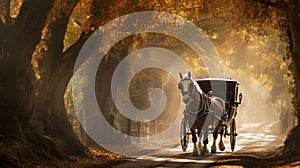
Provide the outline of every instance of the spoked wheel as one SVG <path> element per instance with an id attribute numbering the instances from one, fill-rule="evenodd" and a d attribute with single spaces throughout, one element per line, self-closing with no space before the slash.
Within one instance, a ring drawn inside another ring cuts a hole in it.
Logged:
<path id="1" fill-rule="evenodd" d="M 234 151 L 236 142 L 236 135 L 237 137 L 236 128 L 236 124 L 235 119 L 234 117 L 231 124 L 230 133 L 230 138 L 231 150 Z"/>
<path id="2" fill-rule="evenodd" d="M 189 138 L 188 131 L 189 133 L 189 128 L 187 119 L 183 118 L 181 124 L 180 136 L 181 140 L 181 146 L 184 152 L 185 151 L 186 151 L 188 144 Z"/>

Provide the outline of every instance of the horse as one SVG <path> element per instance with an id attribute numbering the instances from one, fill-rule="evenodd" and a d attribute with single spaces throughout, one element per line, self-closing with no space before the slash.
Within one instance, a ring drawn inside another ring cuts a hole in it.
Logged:
<path id="1" fill-rule="evenodd" d="M 189 71 L 187 74 L 183 74 L 179 73 L 180 78 L 180 82 L 178 83 L 178 87 L 181 92 L 185 106 L 185 114 L 187 114 L 189 126 L 192 136 L 192 142 L 194 143 L 194 147 L 192 155 L 203 155 L 209 152 L 207 147 L 208 141 L 209 126 L 213 126 L 213 143 L 211 147 L 211 153 L 216 153 L 217 150 L 216 145 L 216 139 L 220 133 L 220 140 L 218 145 L 220 150 L 224 152 L 225 148 L 222 138 L 224 132 L 221 119 L 225 113 L 225 102 L 221 98 L 212 96 L 212 91 L 205 94 L 198 84 L 192 77 L 191 73 Z M 203 148 L 201 145 L 201 137 L 203 133 Z M 197 131 L 199 140 L 197 145 L 197 140 L 196 129 Z"/>

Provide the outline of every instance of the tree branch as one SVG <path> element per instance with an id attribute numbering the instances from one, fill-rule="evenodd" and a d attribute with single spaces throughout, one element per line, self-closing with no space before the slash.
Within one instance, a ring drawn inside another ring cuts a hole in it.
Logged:
<path id="1" fill-rule="evenodd" d="M 27 38 L 30 37 L 32 42 L 33 42 L 34 47 L 39 40 L 41 35 L 41 32 L 45 24 L 50 10 L 54 3 L 54 0 L 48 0 L 44 1 L 38 0 L 24 0 L 24 1 L 20 9 L 20 12 L 15 22 L 15 26 L 20 31 L 18 32 L 14 32 L 19 36 L 18 40 L 22 40 L 26 43 L 28 43 L 25 45 L 30 45 Z"/>
<path id="2" fill-rule="evenodd" d="M 47 66 L 49 68 L 47 73 L 50 75 L 53 69 L 51 68 L 55 68 L 57 62 L 61 59 L 63 54 L 64 40 L 67 28 L 68 23 L 71 15 L 79 0 L 69 0 L 67 4 L 61 4 L 66 2 L 64 2 L 60 0 L 55 0 L 55 2 L 51 10 L 47 20 L 46 23 L 45 29 L 47 30 L 47 34 L 46 35 L 42 40 L 46 43 L 48 50 L 46 53 L 40 53 L 38 54 L 43 55 L 43 59 L 39 59 L 39 65 Z"/>
<path id="3" fill-rule="evenodd" d="M 66 73 L 70 73 L 72 74 L 75 63 L 77 59 L 77 57 L 81 49 L 84 44 L 88 39 L 94 31 L 90 31 L 86 33 L 82 33 L 79 39 L 71 46 L 65 51 L 62 58 L 58 63 L 57 67 L 60 69 L 63 67 L 69 72 Z M 79 63 L 81 64 L 86 60 L 82 60 L 83 61 Z M 59 69 L 58 71 L 60 71 Z M 68 68 L 65 68 L 66 67 Z"/>

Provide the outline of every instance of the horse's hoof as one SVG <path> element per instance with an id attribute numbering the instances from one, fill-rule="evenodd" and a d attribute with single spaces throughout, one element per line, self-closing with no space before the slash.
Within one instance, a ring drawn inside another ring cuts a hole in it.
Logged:
<path id="1" fill-rule="evenodd" d="M 224 145 L 220 145 L 219 143 L 219 147 L 220 151 L 224 151 L 225 150 L 225 146 Z"/>
<path id="2" fill-rule="evenodd" d="M 205 155 L 205 153 L 209 153 L 209 149 L 208 151 L 207 147 L 204 146 L 201 151 L 201 155 Z"/>
<path id="3" fill-rule="evenodd" d="M 201 155 L 205 155 L 206 152 L 207 154 L 206 150 L 201 150 Z"/>
<path id="4" fill-rule="evenodd" d="M 201 154 L 199 152 L 195 151 L 196 152 L 192 152 L 192 156 L 199 156 Z"/>
<path id="5" fill-rule="evenodd" d="M 209 151 L 206 147 L 205 153 L 209 153 Z"/>
<path id="6" fill-rule="evenodd" d="M 212 149 L 211 148 L 211 153 L 217 153 L 217 152 L 216 148 Z"/>
<path id="7" fill-rule="evenodd" d="M 202 149 L 202 145 L 198 145 L 198 149 L 201 150 Z"/>

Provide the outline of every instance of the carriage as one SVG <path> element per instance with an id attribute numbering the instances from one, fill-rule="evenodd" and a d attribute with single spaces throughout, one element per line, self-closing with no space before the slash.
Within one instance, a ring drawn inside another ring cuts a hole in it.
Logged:
<path id="1" fill-rule="evenodd" d="M 237 109 L 239 104 L 241 104 L 242 94 L 238 94 L 238 90 L 239 84 L 236 80 L 220 78 L 206 78 L 202 79 L 195 80 L 204 92 L 209 94 L 209 96 L 213 96 L 220 97 L 225 103 L 225 111 L 224 116 L 220 117 L 214 116 L 213 115 L 213 112 L 207 114 L 215 117 L 221 121 L 224 132 L 224 137 L 229 136 L 230 140 L 231 149 L 233 152 L 235 147 L 236 141 L 236 136 L 238 135 L 236 131 L 236 122 L 235 118 L 237 114 Z M 181 137 L 181 146 L 184 152 L 186 151 L 188 144 L 189 140 L 190 130 L 187 121 L 186 115 L 184 115 L 181 124 L 180 139 Z M 214 128 L 209 129 L 213 130 Z"/>

